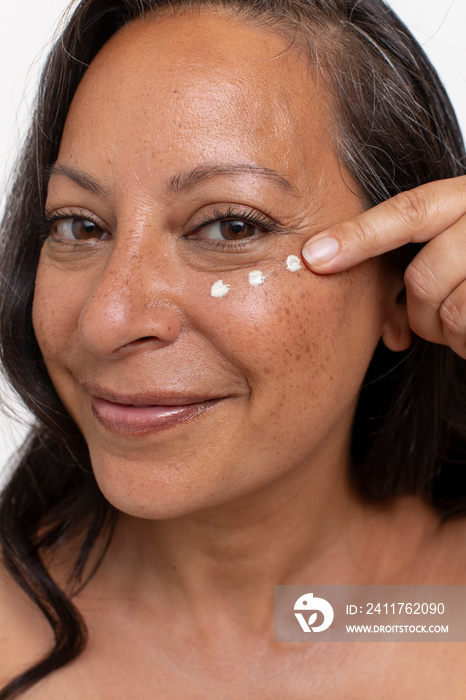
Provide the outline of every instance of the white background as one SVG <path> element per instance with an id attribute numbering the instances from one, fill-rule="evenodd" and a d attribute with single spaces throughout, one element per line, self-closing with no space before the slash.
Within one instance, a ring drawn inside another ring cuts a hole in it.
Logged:
<path id="1" fill-rule="evenodd" d="M 69 3 L 64 0 L 1 0 L 0 19 L 0 92 L 2 96 L 0 112 L 0 160 L 1 196 L 4 192 L 5 175 L 13 162 L 34 90 L 44 48 L 51 40 L 57 22 Z M 455 106 L 463 131 L 466 135 L 466 0 L 391 0 L 389 3 L 401 17 L 424 47 L 439 73 Z M 24 428 L 16 421 L 3 417 L 0 412 L 0 473 L 6 470 L 4 466 L 24 433 Z"/>

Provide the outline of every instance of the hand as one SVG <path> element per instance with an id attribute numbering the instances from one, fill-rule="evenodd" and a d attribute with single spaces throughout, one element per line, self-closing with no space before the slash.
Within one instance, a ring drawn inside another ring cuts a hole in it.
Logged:
<path id="1" fill-rule="evenodd" d="M 411 328 L 418 335 L 431 342 L 450 346 L 461 358 L 466 358 L 466 176 L 430 183 L 400 194 L 350 220 L 319 233 L 307 241 L 303 249 L 303 260 L 313 272 L 324 274 L 338 272 L 411 242 L 428 242 L 407 267 L 404 278 L 406 287 L 408 317 Z"/>

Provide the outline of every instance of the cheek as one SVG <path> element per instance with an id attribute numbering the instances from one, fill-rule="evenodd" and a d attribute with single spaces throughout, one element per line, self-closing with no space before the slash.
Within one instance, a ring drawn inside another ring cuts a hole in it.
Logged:
<path id="1" fill-rule="evenodd" d="M 49 372 L 53 375 L 55 368 L 55 363 L 60 361 L 78 332 L 78 322 L 81 309 L 85 301 L 87 287 L 85 280 L 79 279 L 74 275 L 68 275 L 64 278 L 63 273 L 55 268 L 53 264 L 41 259 L 37 271 L 33 301 L 32 316 L 34 331 Z"/>
<path id="2" fill-rule="evenodd" d="M 331 411 L 341 401 L 353 402 L 381 334 L 382 322 L 381 306 L 377 301 L 377 275 L 374 266 L 369 264 L 352 271 L 330 276 L 317 276 L 306 270 L 269 275 L 263 285 L 255 289 L 243 285 L 241 294 L 233 284 L 229 296 L 216 301 L 223 311 L 220 329 L 216 331 L 216 342 L 235 365 L 241 368 L 249 384 L 253 401 L 253 416 L 269 412 L 269 418 L 281 423 L 289 417 L 295 419 L 297 412 L 314 412 L 316 407 L 325 413 L 327 404 Z"/>

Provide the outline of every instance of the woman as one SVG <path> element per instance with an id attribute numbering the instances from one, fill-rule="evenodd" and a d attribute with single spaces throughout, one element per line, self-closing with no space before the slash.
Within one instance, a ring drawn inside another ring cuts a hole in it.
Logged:
<path id="1" fill-rule="evenodd" d="M 363 211 L 403 190 L 464 173 L 462 142 L 446 97 L 425 57 L 391 12 L 377 0 L 355 3 L 263 2 L 182 3 L 86 0 L 77 9 L 46 67 L 36 119 L 7 212 L 4 270 L 15 270 L 14 280 L 3 275 L 2 353 L 10 377 L 39 423 L 2 498 L 2 543 L 5 566 L 0 602 L 2 638 L 3 699 L 27 690 L 36 698 L 271 697 L 457 697 L 464 691 L 463 645 L 356 645 L 294 646 L 273 643 L 273 584 L 465 583 L 465 567 L 458 555 L 466 535 L 463 520 L 442 522 L 465 503 L 455 464 L 464 458 L 462 363 L 451 351 L 410 337 L 403 273 L 418 247 L 374 258 L 339 275 L 313 275 L 300 264 L 301 247 L 311 237 L 353 216 L 367 227 L 377 214 Z M 380 221 L 398 206 L 412 224 L 407 239 L 420 241 L 436 232 L 415 223 L 410 196 L 381 206 Z M 345 227 L 330 235 L 345 249 Z"/>

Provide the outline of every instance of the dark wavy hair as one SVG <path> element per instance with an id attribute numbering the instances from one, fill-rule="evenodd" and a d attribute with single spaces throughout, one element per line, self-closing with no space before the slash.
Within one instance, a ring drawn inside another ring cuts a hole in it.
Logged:
<path id="1" fill-rule="evenodd" d="M 56 641 L 44 659 L 11 681 L 0 693 L 0 700 L 9 700 L 76 657 L 86 645 L 86 626 L 70 598 L 86 585 L 105 553 L 118 514 L 101 493 L 94 478 L 85 441 L 62 404 L 47 373 L 32 327 L 31 311 L 35 277 L 41 246 L 37 225 L 44 208 L 48 169 L 55 162 L 68 109 L 85 69 L 108 39 L 127 23 L 146 14 L 221 9 L 246 22 L 284 33 L 297 48 L 308 51 L 311 65 L 322 71 L 333 99 L 334 147 L 369 206 L 429 181 L 466 174 L 464 146 L 452 107 L 435 71 L 416 41 L 394 13 L 380 0 L 83 0 L 74 10 L 51 52 L 41 78 L 32 125 L 17 165 L 1 229 L 0 320 L 0 354 L 8 380 L 35 417 L 36 423 L 19 455 L 15 469 L 0 499 L 0 542 L 6 568 L 48 619 Z M 464 468 L 466 451 L 464 363 L 449 349 L 416 338 L 409 351 L 397 355 L 378 345 L 362 389 L 353 429 L 353 481 L 366 499 L 385 501 L 403 494 L 416 495 L 438 508 L 445 517 L 466 512 Z M 56 584 L 44 563 L 44 556 L 75 540 L 79 542 L 78 552 L 66 591 Z M 410 244 L 391 258 L 404 270 L 419 248 Z"/>

